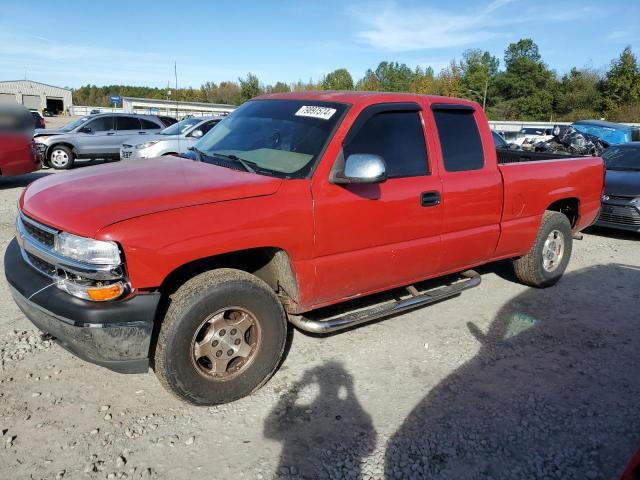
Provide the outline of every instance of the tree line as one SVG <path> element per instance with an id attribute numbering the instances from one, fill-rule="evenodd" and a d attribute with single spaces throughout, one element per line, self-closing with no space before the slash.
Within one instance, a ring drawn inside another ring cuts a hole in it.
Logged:
<path id="1" fill-rule="evenodd" d="M 109 106 L 109 96 L 116 95 L 145 98 L 218 103 L 238 105 L 258 95 L 269 93 L 314 90 L 350 90 L 396 92 L 408 92 L 469 98 L 485 106 L 490 119 L 545 121 L 570 121 L 588 118 L 606 118 L 611 121 L 628 122 L 640 122 L 640 69 L 637 58 L 629 46 L 617 57 L 606 71 L 575 67 L 561 77 L 544 62 L 537 46 L 531 39 L 523 39 L 508 46 L 502 60 L 481 49 L 467 49 L 460 60 L 454 60 L 436 74 L 431 67 L 410 67 L 403 63 L 383 61 L 374 69 L 367 70 L 362 78 L 355 81 L 347 69 L 341 68 L 327 74 L 318 81 L 264 84 L 252 72 L 237 81 L 206 82 L 199 88 L 170 89 L 116 85 L 103 86 L 87 85 L 73 91 L 73 100 L 76 105 Z"/>

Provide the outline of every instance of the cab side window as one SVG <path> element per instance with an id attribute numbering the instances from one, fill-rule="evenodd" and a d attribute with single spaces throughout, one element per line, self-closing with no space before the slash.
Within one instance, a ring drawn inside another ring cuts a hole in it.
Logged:
<path id="1" fill-rule="evenodd" d="M 373 154 L 381 156 L 385 161 L 388 178 L 408 177 L 425 175 L 429 174 L 427 155 L 424 134 L 419 112 L 415 111 L 392 111 L 378 113 L 369 118 L 351 140 L 344 147 L 344 158 L 352 154 Z"/>

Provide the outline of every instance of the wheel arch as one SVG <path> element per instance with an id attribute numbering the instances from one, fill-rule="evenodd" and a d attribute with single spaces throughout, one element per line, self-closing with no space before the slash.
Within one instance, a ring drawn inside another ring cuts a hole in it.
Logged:
<path id="1" fill-rule="evenodd" d="M 548 206 L 545 210 L 551 211 L 555 211 L 564 214 L 568 218 L 572 228 L 574 228 L 578 221 L 580 213 L 580 202 L 578 198 L 574 197 L 567 197 L 555 201 Z"/>
<path id="2" fill-rule="evenodd" d="M 264 281 L 280 296 L 285 299 L 289 299 L 297 303 L 299 299 L 299 290 L 297 280 L 290 257 L 284 249 L 277 247 L 260 247 L 224 253 L 193 260 L 176 268 L 167 275 L 160 286 L 160 292 L 169 295 L 191 278 L 203 272 L 221 268 L 232 268 L 252 274 Z"/>

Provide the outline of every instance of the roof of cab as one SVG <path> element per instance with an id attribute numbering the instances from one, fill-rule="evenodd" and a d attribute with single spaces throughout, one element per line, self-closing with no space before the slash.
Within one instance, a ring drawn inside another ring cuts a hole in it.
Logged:
<path id="1" fill-rule="evenodd" d="M 437 103 L 456 104 L 472 106 L 475 108 L 480 108 L 479 104 L 469 100 L 457 98 L 409 93 L 381 92 L 359 91 L 305 91 L 303 92 L 278 93 L 263 95 L 255 98 L 259 100 L 274 99 L 305 100 L 311 100 L 351 104 L 355 106 L 360 105 L 368 105 L 378 103 L 403 102 L 411 102 L 421 98 L 426 99 L 431 103 Z"/>

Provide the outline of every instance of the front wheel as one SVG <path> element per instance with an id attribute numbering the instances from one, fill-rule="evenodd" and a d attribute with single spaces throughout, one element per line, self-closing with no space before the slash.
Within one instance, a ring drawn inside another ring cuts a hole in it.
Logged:
<path id="1" fill-rule="evenodd" d="M 516 276 L 521 282 L 527 285 L 542 288 L 551 286 L 558 282 L 566 269 L 572 252 L 572 234 L 571 225 L 567 217 L 561 213 L 547 210 L 544 215 L 534 243 L 529 252 L 524 256 L 514 261 L 514 268 Z"/>
<path id="2" fill-rule="evenodd" d="M 74 155 L 71 149 L 65 146 L 61 145 L 55 145 L 51 150 L 49 154 L 48 162 L 50 166 L 54 168 L 63 170 L 72 168 L 74 163 Z"/>
<path id="3" fill-rule="evenodd" d="M 275 294 L 266 283 L 254 276 L 242 271 L 230 269 L 220 269 L 201 274 L 188 281 L 171 296 L 171 302 L 161 325 L 154 356 L 154 369 L 161 383 L 172 393 L 182 399 L 197 405 L 214 405 L 230 402 L 248 395 L 262 386 L 275 371 L 282 357 L 286 341 L 287 323 L 283 308 Z"/>

